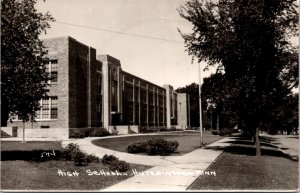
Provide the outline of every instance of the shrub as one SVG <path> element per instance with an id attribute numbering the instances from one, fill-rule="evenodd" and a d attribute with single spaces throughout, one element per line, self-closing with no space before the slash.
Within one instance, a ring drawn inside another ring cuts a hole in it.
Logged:
<path id="1" fill-rule="evenodd" d="M 76 166 L 84 166 L 88 165 L 89 161 L 86 154 L 82 152 L 79 150 L 78 150 L 74 152 L 74 156 L 73 159 Z"/>
<path id="2" fill-rule="evenodd" d="M 141 127 L 140 130 L 141 133 L 154 133 L 159 131 L 159 128 L 155 127 Z"/>
<path id="3" fill-rule="evenodd" d="M 89 163 L 99 163 L 100 161 L 101 160 L 97 157 L 93 155 L 87 155 L 88 164 Z"/>
<path id="4" fill-rule="evenodd" d="M 176 151 L 179 145 L 180 144 L 176 141 L 168 141 L 162 138 L 152 138 L 146 142 L 139 142 L 132 144 L 128 146 L 127 151 L 130 153 L 146 153 L 149 155 L 167 155 Z"/>
<path id="5" fill-rule="evenodd" d="M 73 159 L 75 156 L 75 154 L 78 150 L 79 152 L 79 147 L 78 145 L 74 143 L 71 143 L 67 145 L 64 149 L 62 153 L 62 157 L 66 159 L 67 160 L 75 160 Z"/>
<path id="6" fill-rule="evenodd" d="M 219 133 L 219 131 L 217 130 L 212 130 L 212 134 L 214 135 L 218 135 Z"/>
<path id="7" fill-rule="evenodd" d="M 220 131 L 219 134 L 221 136 L 229 135 L 233 132 L 232 131 L 231 129 L 224 129 Z"/>
<path id="8" fill-rule="evenodd" d="M 138 143 L 130 144 L 127 148 L 127 152 L 130 153 L 135 153 L 135 154 L 139 153 L 143 153 L 147 152 L 148 146 L 146 142 L 136 142 Z"/>
<path id="9" fill-rule="evenodd" d="M 119 131 L 118 131 L 116 127 L 114 126 L 112 130 L 111 131 L 112 136 L 113 135 L 117 135 Z"/>
<path id="10" fill-rule="evenodd" d="M 109 164 L 115 161 L 119 161 L 119 159 L 113 155 L 109 155 L 105 154 L 102 159 L 102 163 L 105 164 Z"/>
<path id="11" fill-rule="evenodd" d="M 70 132 L 70 136 L 68 137 L 73 138 L 84 138 L 85 136 L 85 134 L 83 132 L 79 131 L 72 131 L 74 132 Z"/>
<path id="12" fill-rule="evenodd" d="M 169 141 L 167 147 L 168 152 L 172 153 L 173 152 L 177 151 L 177 149 L 179 145 L 180 144 L 176 141 Z"/>
<path id="13" fill-rule="evenodd" d="M 113 155 L 109 155 L 105 154 L 102 159 L 102 163 L 105 164 L 109 165 L 109 169 L 113 171 L 125 172 L 126 171 L 129 169 L 129 165 L 128 163 L 124 161 L 120 161 L 118 158 Z"/>
<path id="14" fill-rule="evenodd" d="M 147 153 L 150 155 L 167 155 L 173 152 L 177 149 L 178 145 L 179 145 L 177 141 L 176 142 L 174 141 L 170 142 L 162 138 L 153 138 L 147 141 L 148 147 Z M 177 147 L 176 145 L 177 142 Z"/>
<path id="15" fill-rule="evenodd" d="M 93 155 L 88 155 L 84 153 L 80 150 L 78 145 L 73 143 L 69 143 L 64 149 L 62 153 L 62 157 L 67 160 L 70 161 L 74 161 L 74 164 L 77 166 L 85 166 L 92 162 L 99 163 L 99 158 Z"/>
<path id="16" fill-rule="evenodd" d="M 129 169 L 129 165 L 128 163 L 124 161 L 114 160 L 114 161 L 110 163 L 109 169 L 112 171 L 116 171 L 116 170 L 120 172 L 125 172 Z"/>
<path id="17" fill-rule="evenodd" d="M 92 130 L 91 135 L 93 137 L 102 137 L 110 135 L 110 133 L 104 128 L 99 128 Z"/>

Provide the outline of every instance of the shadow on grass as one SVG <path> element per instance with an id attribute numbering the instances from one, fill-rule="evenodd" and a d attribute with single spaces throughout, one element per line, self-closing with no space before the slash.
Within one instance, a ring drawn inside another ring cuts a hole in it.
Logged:
<path id="1" fill-rule="evenodd" d="M 288 136 L 285 138 L 294 138 L 299 139 L 299 138 L 298 134 L 297 136 Z"/>
<path id="2" fill-rule="evenodd" d="M 226 142 L 224 143 L 231 143 L 231 145 L 226 147 L 220 146 L 211 146 L 205 147 L 205 149 L 220 150 L 233 154 L 246 155 L 251 156 L 255 156 L 256 154 L 256 148 L 254 142 L 250 141 L 243 137 L 240 137 L 240 138 L 234 141 Z M 298 161 L 298 159 L 294 157 L 288 155 L 279 150 L 277 146 L 261 141 L 261 155 L 273 156 L 277 157 L 281 157 L 290 159 L 294 161 Z"/>
<path id="3" fill-rule="evenodd" d="M 61 159 L 61 152 L 57 150 L 50 151 L 40 150 L 23 151 L 19 151 L 18 150 L 14 151 L 2 151 L 1 154 L 1 161 L 17 160 L 32 161 L 40 161 L 40 162 L 44 161 L 53 160 L 57 160 Z"/>

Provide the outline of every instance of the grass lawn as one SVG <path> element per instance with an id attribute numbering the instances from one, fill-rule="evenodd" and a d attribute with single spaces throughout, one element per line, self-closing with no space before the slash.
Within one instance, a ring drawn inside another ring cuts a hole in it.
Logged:
<path id="1" fill-rule="evenodd" d="M 58 151 L 62 150 L 60 142 L 29 142 L 25 143 L 6 141 L 1 142 L 2 149 L 1 154 L 2 154 L 1 161 L 1 188 L 7 190 L 97 190 L 105 188 L 117 183 L 127 178 L 131 177 L 131 169 L 135 169 L 138 171 L 143 171 L 150 168 L 149 166 L 130 164 L 130 168 L 127 172 L 127 175 L 117 176 L 89 175 L 85 170 L 98 171 L 99 173 L 100 170 L 109 171 L 108 166 L 101 163 L 91 163 L 87 166 L 82 167 L 78 166 L 74 166 L 74 162 L 70 161 L 46 159 L 46 161 L 34 161 L 36 158 L 41 156 L 40 152 L 52 150 Z M 78 177 L 72 176 L 59 176 L 58 170 L 62 170 L 64 172 L 72 172 L 76 171 L 80 174 Z"/>
<path id="2" fill-rule="evenodd" d="M 201 175 L 189 188 L 191 190 L 296 190 L 298 187 L 298 162 L 287 158 L 275 148 L 267 144 L 262 144 L 262 157 L 256 157 L 254 145 L 248 141 L 238 141 L 224 151 L 206 171 L 216 171 L 216 176 Z"/>
<path id="3" fill-rule="evenodd" d="M 1 141 L 1 151 L 23 151 L 42 150 L 58 150 L 62 149 L 60 141 L 29 141 L 25 143 L 24 143 L 17 141 Z"/>
<path id="4" fill-rule="evenodd" d="M 98 146 L 117 151 L 123 152 L 127 152 L 127 149 L 128 145 L 139 141 L 147 141 L 148 139 L 161 137 L 167 140 L 174 140 L 178 141 L 179 145 L 178 149 L 179 153 L 175 153 L 171 155 L 182 155 L 190 152 L 198 148 L 199 148 L 200 142 L 200 134 L 196 132 L 174 132 L 173 134 L 169 133 L 158 135 L 151 135 L 133 136 L 118 138 L 113 138 L 103 139 L 92 141 L 92 143 Z M 222 136 L 205 134 L 203 135 L 204 143 L 209 144 L 219 140 L 223 138 Z"/>
<path id="5" fill-rule="evenodd" d="M 2 161 L 1 166 L 1 185 L 2 189 L 21 190 L 96 190 L 103 189 L 126 179 L 132 176 L 131 169 L 136 169 L 138 171 L 143 171 L 150 168 L 150 166 L 146 166 L 133 164 L 130 164 L 130 170 L 127 171 L 127 175 L 117 176 L 91 175 L 90 177 L 86 172 L 87 169 L 93 171 L 95 170 L 99 172 L 100 170 L 109 171 L 108 166 L 101 163 L 91 163 L 87 166 L 82 167 L 74 166 L 74 163 L 69 161 L 51 161 L 41 162 L 23 161 Z M 74 176 L 58 176 L 58 170 L 73 172 L 76 171 L 79 173 L 78 177 Z"/>

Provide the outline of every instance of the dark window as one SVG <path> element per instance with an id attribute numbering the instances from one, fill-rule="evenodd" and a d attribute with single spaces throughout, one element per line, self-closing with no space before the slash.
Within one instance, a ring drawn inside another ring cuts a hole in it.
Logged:
<path id="1" fill-rule="evenodd" d="M 50 79 L 50 82 L 57 82 L 58 80 L 58 60 L 50 60 L 46 62 L 45 63 L 46 71 L 49 75 Z"/>

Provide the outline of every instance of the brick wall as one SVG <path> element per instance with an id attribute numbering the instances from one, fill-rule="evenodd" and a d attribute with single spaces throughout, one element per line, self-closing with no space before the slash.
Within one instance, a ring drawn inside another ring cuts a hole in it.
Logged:
<path id="1" fill-rule="evenodd" d="M 69 81 L 68 76 L 69 76 L 68 65 L 68 41 L 69 37 L 63 37 L 59 38 L 52 38 L 43 40 L 44 45 L 48 51 L 47 57 L 51 60 L 54 59 L 58 59 L 58 79 L 57 83 L 51 83 L 48 89 L 49 89 L 48 96 L 58 96 L 58 118 L 54 120 L 38 121 L 32 123 L 30 122 L 26 123 L 26 128 L 42 128 L 40 127 L 60 128 L 64 129 L 69 127 L 69 116 L 68 107 L 69 99 L 68 95 L 69 91 L 68 86 Z M 22 127 L 22 121 L 15 121 L 12 123 L 8 121 L 8 127 L 16 126 L 17 127 Z"/>

